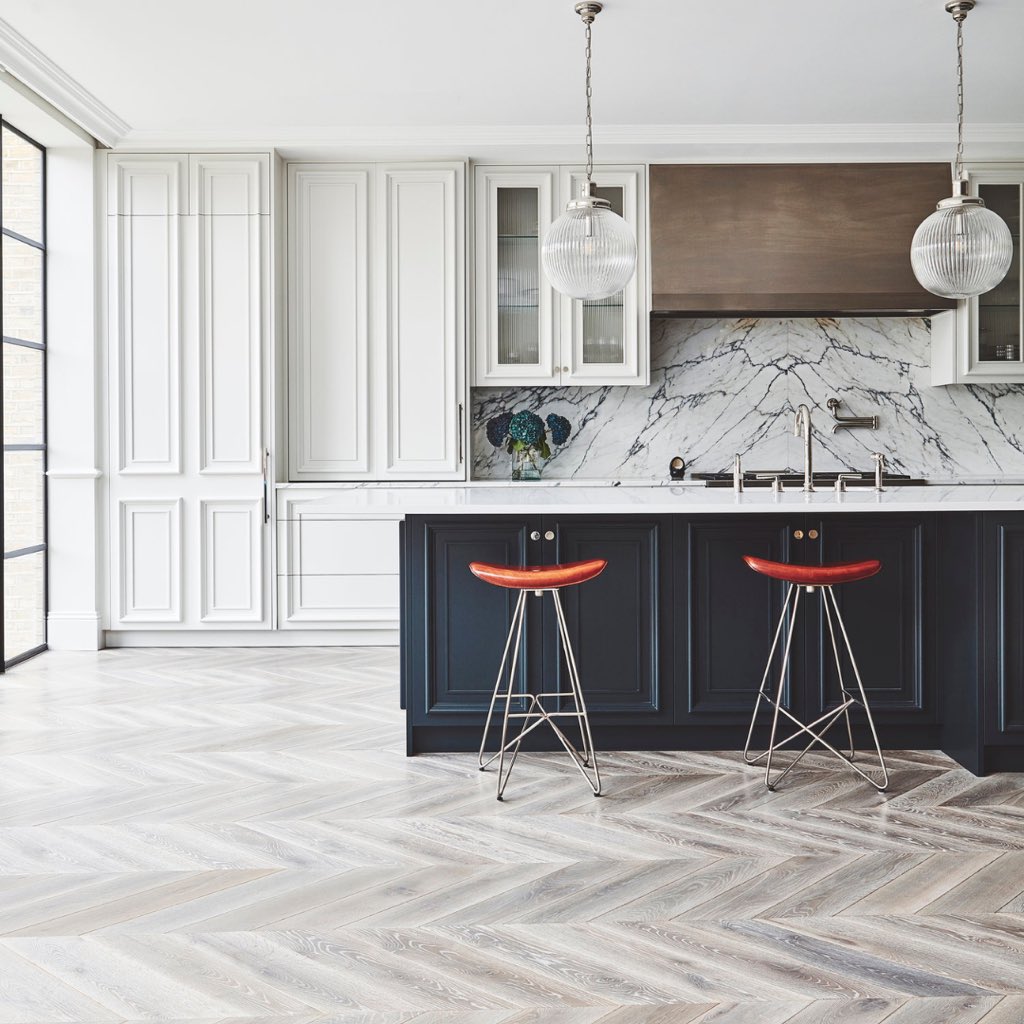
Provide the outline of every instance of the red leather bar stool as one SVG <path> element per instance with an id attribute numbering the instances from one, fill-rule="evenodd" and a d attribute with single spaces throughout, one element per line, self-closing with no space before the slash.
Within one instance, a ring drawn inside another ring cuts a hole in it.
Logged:
<path id="1" fill-rule="evenodd" d="M 543 723 L 548 724 L 596 796 L 601 796 L 601 781 L 577 666 L 559 594 L 561 588 L 586 582 L 598 576 L 607 566 L 606 560 L 594 559 L 575 563 L 541 566 L 515 567 L 473 562 L 468 565 L 472 573 L 487 583 L 519 592 L 488 713 L 478 757 L 481 772 L 498 759 L 497 799 L 501 801 L 523 738 Z M 566 661 L 569 690 L 519 694 L 513 694 L 527 595 L 532 591 L 539 597 L 545 592 L 552 593 L 561 644 Z M 485 746 L 497 701 L 504 701 L 500 748 L 485 761 Z M 582 750 L 578 750 L 555 720 L 560 718 L 575 718 L 579 726 Z M 571 700 L 573 709 L 557 704 L 549 711 L 543 703 L 545 697 L 556 701 Z M 513 718 L 523 722 L 514 738 L 509 736 L 509 724 Z M 511 657 L 507 687 L 501 690 L 510 651 Z M 522 707 L 525 701 L 525 710 L 513 711 L 513 702 Z"/>
<path id="2" fill-rule="evenodd" d="M 745 563 L 756 572 L 788 583 L 784 604 L 756 702 L 744 750 L 744 759 L 749 765 L 765 759 L 765 786 L 772 791 L 815 744 L 819 743 L 833 753 L 879 791 L 885 791 L 888 785 L 888 773 L 859 671 L 833 589 L 837 585 L 856 582 L 876 575 L 882 568 L 881 561 L 874 560 L 819 566 L 792 565 L 744 555 Z M 835 660 L 842 698 L 839 705 L 808 724 L 803 723 L 782 705 L 782 697 L 801 593 L 819 591 Z M 855 752 L 849 708 L 858 703 L 863 709 L 870 729 L 878 759 L 880 774 L 877 780 L 854 763 Z M 766 751 L 752 756 L 749 748 L 762 701 L 773 709 L 770 739 Z M 773 757 L 781 748 L 795 739 L 808 738 L 807 743 L 786 768 L 773 780 L 771 776 Z M 768 690 L 768 678 L 788 614 L 790 620 L 778 685 L 774 697 Z M 836 623 L 843 638 L 856 681 L 856 694 L 846 686 L 836 636 Z M 824 737 L 840 719 L 844 719 L 849 743 L 849 754 L 843 754 Z M 782 740 L 777 739 L 780 716 L 786 716 L 797 728 Z"/>

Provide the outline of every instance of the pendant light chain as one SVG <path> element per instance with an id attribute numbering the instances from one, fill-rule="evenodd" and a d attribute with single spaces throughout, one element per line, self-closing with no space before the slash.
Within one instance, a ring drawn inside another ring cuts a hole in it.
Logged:
<path id="1" fill-rule="evenodd" d="M 964 46 L 963 35 L 963 19 L 958 19 L 956 43 L 957 51 L 957 73 L 958 77 L 957 92 L 957 117 L 958 133 L 956 155 L 954 169 L 954 180 L 959 181 L 963 180 L 964 120 L 964 81 L 963 50 Z"/>
<path id="2" fill-rule="evenodd" d="M 586 63 L 585 84 L 586 106 L 586 149 L 587 153 L 586 174 L 589 195 L 589 187 L 592 181 L 593 161 L 592 112 L 592 82 L 591 69 L 592 47 L 592 19 L 585 19 L 585 55 Z"/>

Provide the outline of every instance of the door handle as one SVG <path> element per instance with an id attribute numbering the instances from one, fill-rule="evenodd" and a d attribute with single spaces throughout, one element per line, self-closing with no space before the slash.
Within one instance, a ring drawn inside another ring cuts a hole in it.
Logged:
<path id="1" fill-rule="evenodd" d="M 458 407 L 458 444 L 459 462 L 461 465 L 464 461 L 464 407 L 461 402 Z"/>
<path id="2" fill-rule="evenodd" d="M 540 541 L 541 537 L 540 531 L 533 530 L 530 534 L 530 539 L 534 541 Z"/>
<path id="3" fill-rule="evenodd" d="M 269 468 L 270 454 L 269 449 L 264 448 L 262 455 L 262 487 L 263 519 L 264 525 L 268 524 L 270 520 L 269 499 Z"/>
<path id="4" fill-rule="evenodd" d="M 817 529 L 812 529 L 808 531 L 807 535 L 809 539 L 814 540 L 818 539 L 819 533 Z"/>
<path id="5" fill-rule="evenodd" d="M 552 530 L 545 531 L 544 538 L 545 540 L 550 541 L 555 539 L 555 534 Z"/>
<path id="6" fill-rule="evenodd" d="M 800 529 L 795 529 L 793 532 L 794 539 L 801 540 L 804 538 L 804 531 Z"/>

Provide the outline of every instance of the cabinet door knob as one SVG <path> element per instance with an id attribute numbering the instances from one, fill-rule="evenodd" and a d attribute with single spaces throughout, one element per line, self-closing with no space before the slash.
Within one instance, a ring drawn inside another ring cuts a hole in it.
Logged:
<path id="1" fill-rule="evenodd" d="M 555 534 L 552 530 L 545 531 L 544 538 L 545 540 L 550 541 L 555 539 Z"/>
<path id="2" fill-rule="evenodd" d="M 534 541 L 540 540 L 541 536 L 540 532 L 535 530 L 530 533 L 530 539 Z"/>
<path id="3" fill-rule="evenodd" d="M 797 529 L 793 532 L 794 538 L 798 540 L 802 540 L 804 536 L 803 530 Z"/>
<path id="4" fill-rule="evenodd" d="M 815 540 L 819 537 L 819 532 L 815 529 L 809 530 L 807 535 L 809 539 Z"/>

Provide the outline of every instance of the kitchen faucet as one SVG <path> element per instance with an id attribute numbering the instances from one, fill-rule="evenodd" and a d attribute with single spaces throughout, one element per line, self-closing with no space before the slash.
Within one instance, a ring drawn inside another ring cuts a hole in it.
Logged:
<path id="1" fill-rule="evenodd" d="M 797 407 L 794 429 L 794 436 L 803 437 L 804 441 L 804 479 L 803 492 L 814 492 L 812 477 L 812 438 L 811 415 L 809 407 L 804 403 Z"/>

